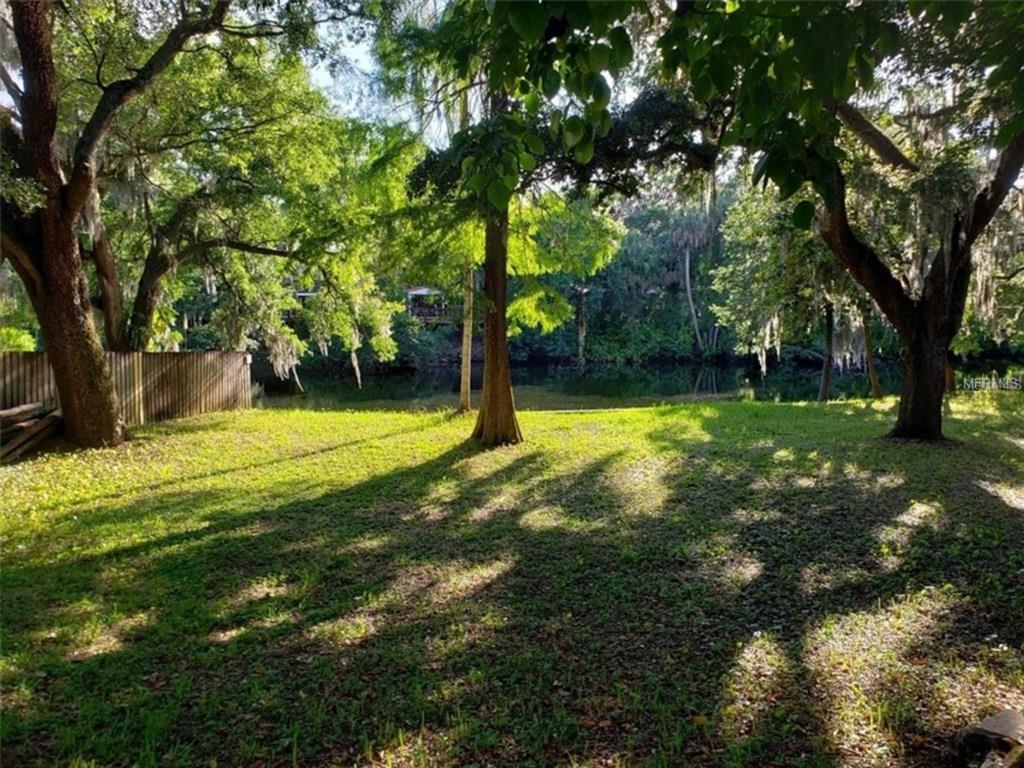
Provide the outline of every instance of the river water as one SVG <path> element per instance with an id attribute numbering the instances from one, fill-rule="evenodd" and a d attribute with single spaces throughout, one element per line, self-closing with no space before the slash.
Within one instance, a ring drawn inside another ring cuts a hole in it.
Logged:
<path id="1" fill-rule="evenodd" d="M 811 367 L 780 366 L 761 376 L 758 367 L 673 364 L 650 366 L 590 366 L 582 371 L 574 367 L 549 365 L 529 365 L 513 367 L 513 382 L 518 408 L 549 410 L 624 407 L 707 400 L 740 399 L 786 402 L 816 400 L 821 370 Z M 358 389 L 350 371 L 333 378 L 303 378 L 304 395 L 264 396 L 258 401 L 265 407 L 281 407 L 371 409 L 433 409 L 457 406 L 459 373 L 455 368 L 440 368 L 423 371 L 365 375 L 362 390 Z M 865 374 L 860 370 L 832 373 L 832 399 L 867 396 L 869 390 Z M 1000 362 L 966 366 L 958 370 L 958 375 L 1020 375 L 1021 366 Z M 881 365 L 878 372 L 886 394 L 899 392 L 899 371 L 894 365 Z M 474 403 L 482 380 L 482 372 L 475 365 L 473 375 Z"/>

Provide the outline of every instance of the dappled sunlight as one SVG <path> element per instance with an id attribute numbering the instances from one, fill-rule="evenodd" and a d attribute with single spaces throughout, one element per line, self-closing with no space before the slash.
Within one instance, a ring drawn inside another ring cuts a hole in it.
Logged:
<path id="1" fill-rule="evenodd" d="M 791 684 L 794 673 L 791 660 L 772 634 L 755 631 L 750 640 L 742 644 L 723 683 L 723 701 L 716 715 L 718 736 L 727 744 L 736 749 L 745 740 L 755 736 L 759 726 L 777 710 Z"/>
<path id="2" fill-rule="evenodd" d="M 790 462 L 795 459 L 795 455 L 792 449 L 788 448 L 783 448 L 776 451 L 772 456 L 773 459 L 778 462 Z"/>
<path id="3" fill-rule="evenodd" d="M 1024 437 L 1018 437 L 1010 435 L 1002 435 L 1002 438 L 1006 441 L 1020 449 L 1024 450 Z"/>
<path id="4" fill-rule="evenodd" d="M 989 713 L 1004 708 L 1024 709 L 1024 672 L 1019 659 L 994 635 L 973 640 L 967 633 L 977 611 L 957 589 L 949 585 L 902 596 L 875 611 L 830 618 L 807 635 L 806 660 L 820 693 L 829 696 L 828 723 L 834 739 L 847 755 L 871 755 L 883 760 L 896 760 L 909 750 L 942 749 L 946 735 L 978 718 L 978 713 Z"/>
<path id="5" fill-rule="evenodd" d="M 980 488 L 999 499 L 1007 506 L 1019 510 L 1024 511 L 1024 481 L 1015 485 L 991 482 L 983 480 L 979 480 L 977 484 Z"/>
<path id="6" fill-rule="evenodd" d="M 759 434 L 732 403 L 584 417 L 530 414 L 526 444 L 485 452 L 464 443 L 465 420 L 422 417 L 427 428 L 371 441 L 371 449 L 305 454 L 231 474 L 195 477 L 53 510 L 60 525 L 20 520 L 14 528 L 25 549 L 5 553 L 4 612 L 10 622 L 2 671 L 18 751 L 33 755 L 28 729 L 45 731 L 69 698 L 49 681 L 58 678 L 89 705 L 74 733 L 104 733 L 110 721 L 143 730 L 143 718 L 171 713 L 158 729 L 160 744 L 188 738 L 193 758 L 235 753 L 287 764 L 294 742 L 302 761 L 328 751 L 344 763 L 634 764 L 653 751 L 672 764 L 742 765 L 770 761 L 784 742 L 788 757 L 859 754 L 896 765 L 936 753 L 936 743 L 912 741 L 1024 695 L 1015 578 L 1023 564 L 1008 543 L 1023 532 L 1012 481 L 1015 465 L 987 443 L 975 453 L 980 469 L 946 461 L 949 451 L 914 453 L 875 438 L 871 421 L 843 426 L 845 439 L 824 442 L 800 436 L 820 424 L 821 408 L 759 409 Z M 324 413 L 323 435 L 390 433 L 363 415 Z M 293 430 L 286 413 L 259 416 L 264 429 Z M 675 435 L 675 423 L 698 424 L 706 439 Z M 90 755 L 110 758 L 115 747 L 88 740 Z M 217 430 L 195 434 L 223 450 Z M 129 714 L 107 700 L 132 697 Z M 128 729 L 112 745 L 136 744 Z M 110 680 L 102 696 L 91 681 Z"/>
<path id="7" fill-rule="evenodd" d="M 557 529 L 563 529 L 569 531 L 581 531 L 607 527 L 605 522 L 598 520 L 582 520 L 565 514 L 562 508 L 558 505 L 545 505 L 525 512 L 519 519 L 519 523 L 522 527 L 537 531 L 541 531 Z"/>
<path id="8" fill-rule="evenodd" d="M 362 537 L 340 547 L 337 550 L 339 554 L 364 554 L 384 550 L 393 545 L 394 540 L 393 536 L 386 534 L 376 534 Z"/>
<path id="9" fill-rule="evenodd" d="M 459 729 L 456 727 L 450 730 L 421 728 L 411 729 L 400 728 L 389 745 L 365 750 L 363 757 L 367 765 L 383 768 L 408 768 L 445 763 L 453 760 L 453 748 L 459 740 Z"/>
<path id="10" fill-rule="evenodd" d="M 901 564 L 912 537 L 919 528 L 926 527 L 936 530 L 942 522 L 942 510 L 941 505 L 918 502 L 913 502 L 908 509 L 895 518 L 891 523 L 879 527 L 875 534 L 878 545 L 877 554 L 880 566 L 885 570 L 895 571 Z"/>
<path id="11" fill-rule="evenodd" d="M 450 601 L 464 599 L 483 589 L 511 570 L 515 563 L 515 558 L 505 557 L 483 564 L 469 564 L 449 563 L 445 572 L 432 589 L 430 595 L 431 602 L 442 605 Z"/>
<path id="12" fill-rule="evenodd" d="M 288 582 L 286 575 L 263 577 L 247 584 L 223 601 L 219 612 L 220 616 L 225 617 L 259 602 L 289 597 L 294 597 L 297 593 L 297 585 Z"/>
<path id="13" fill-rule="evenodd" d="M 86 633 L 74 640 L 74 646 L 67 656 L 70 661 L 82 661 L 103 654 L 114 653 L 123 649 L 125 643 L 130 641 L 130 636 L 153 623 L 155 614 L 151 611 L 144 611 L 106 623 L 98 620 L 89 625 Z"/>
<path id="14" fill-rule="evenodd" d="M 667 474 L 675 466 L 675 460 L 658 457 L 651 457 L 640 461 L 621 461 L 614 465 L 608 467 L 604 481 L 605 487 L 617 495 L 621 507 L 619 511 L 626 517 L 658 515 L 673 493 L 665 481 Z"/>
<path id="15" fill-rule="evenodd" d="M 680 550 L 680 554 L 686 561 L 699 564 L 695 576 L 709 579 L 726 591 L 737 591 L 759 578 L 763 574 L 764 564 L 752 554 L 743 551 L 735 534 L 719 532 L 689 543 Z"/>
<path id="16" fill-rule="evenodd" d="M 965 609 L 965 597 L 953 586 L 929 588 L 894 599 L 876 610 L 829 617 L 808 632 L 804 644 L 804 661 L 812 675 L 817 693 L 823 705 L 830 737 L 843 754 L 885 761 L 899 761 L 905 749 L 904 738 L 912 744 L 914 738 L 933 739 L 939 734 L 952 732 L 947 727 L 931 730 L 938 724 L 924 722 L 937 705 L 934 689 L 925 697 L 923 692 L 932 688 L 937 660 L 922 647 L 948 625 L 956 611 Z M 963 723 L 970 709 L 962 708 Z"/>
<path id="17" fill-rule="evenodd" d="M 780 463 L 784 465 L 755 478 L 750 484 L 750 490 L 761 492 L 777 490 L 793 487 L 804 489 L 818 487 L 827 482 L 832 475 L 834 470 L 833 463 L 827 460 L 819 464 L 815 462 L 815 456 L 809 454 L 804 461 L 799 461 L 792 450 L 786 449 L 785 458 L 781 459 L 773 457 L 776 463 Z M 796 470 L 809 467 L 809 465 L 814 468 L 812 473 L 798 472 Z"/>
<path id="18" fill-rule="evenodd" d="M 782 513 L 778 510 L 755 508 L 748 508 L 742 507 L 733 510 L 730 514 L 730 518 L 737 523 L 744 525 L 750 525 L 760 523 L 771 523 L 780 521 L 783 517 Z"/>
<path id="19" fill-rule="evenodd" d="M 868 580 L 872 573 L 867 569 L 862 567 L 844 566 L 833 564 L 813 563 L 803 567 L 800 572 L 800 581 L 799 588 L 802 595 L 809 597 L 822 593 L 826 594 L 830 592 L 846 588 L 853 587 Z"/>
<path id="20" fill-rule="evenodd" d="M 843 466 L 843 475 L 846 479 L 855 483 L 864 490 L 870 492 L 882 493 L 894 490 L 906 482 L 905 477 L 899 473 L 888 471 L 874 471 L 863 468 L 851 462 L 845 462 Z"/>

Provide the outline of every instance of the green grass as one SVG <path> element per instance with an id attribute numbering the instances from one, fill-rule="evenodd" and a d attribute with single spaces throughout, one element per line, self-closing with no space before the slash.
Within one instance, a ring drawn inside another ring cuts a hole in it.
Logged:
<path id="1" fill-rule="evenodd" d="M 614 765 L 803 766 L 934 765 L 949 731 L 1005 705 L 1024 709 L 1024 413 L 1019 393 L 956 397 L 946 430 L 958 445 L 900 445 L 879 439 L 892 420 L 892 401 L 815 405 L 730 402 L 574 413 L 522 413 L 526 444 L 484 453 L 463 442 L 473 422 L 447 413 L 264 411 L 215 415 L 148 427 L 124 448 L 49 455 L 1 470 L 3 754 L 4 765 Z"/>

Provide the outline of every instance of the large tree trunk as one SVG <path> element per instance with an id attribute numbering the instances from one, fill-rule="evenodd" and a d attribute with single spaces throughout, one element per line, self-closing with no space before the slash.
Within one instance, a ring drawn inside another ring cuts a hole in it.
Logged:
<path id="1" fill-rule="evenodd" d="M 477 422 L 472 437 L 487 447 L 521 442 L 523 438 L 516 417 L 511 379 L 511 370 L 507 342 L 507 260 L 508 208 L 489 215 L 485 230 L 484 294 L 486 299 L 484 330 L 485 339 L 483 385 Z"/>
<path id="2" fill-rule="evenodd" d="M 463 413 L 471 411 L 471 380 L 472 358 L 473 318 L 474 270 L 470 266 L 466 271 L 464 283 L 463 300 L 462 333 L 460 368 L 460 387 L 458 411 Z"/>
<path id="3" fill-rule="evenodd" d="M 12 261 L 22 278 L 35 310 L 58 391 L 66 433 L 70 440 L 86 447 L 119 444 L 123 436 L 111 375 L 92 318 L 89 294 L 78 243 L 77 223 L 85 197 L 66 186 L 54 142 L 57 119 L 57 80 L 52 57 L 51 3 L 12 3 L 11 11 L 20 52 L 25 90 L 22 100 L 23 136 L 23 156 L 18 160 L 45 192 L 44 204 L 32 216 L 33 237 L 19 246 L 4 233 L 5 252 L 12 247 Z M 21 248 L 32 248 L 31 254 Z"/>
<path id="4" fill-rule="evenodd" d="M 66 436 L 74 443 L 89 447 L 118 444 L 124 438 L 113 383 L 99 338 L 93 323 L 87 283 L 82 269 L 75 229 L 61 215 L 58 202 L 50 200 L 41 215 L 43 223 L 42 253 L 44 289 L 32 298 L 59 396 Z"/>
<path id="5" fill-rule="evenodd" d="M 875 356 L 871 328 L 871 317 L 869 311 L 864 311 L 862 315 L 862 320 L 865 349 L 865 364 L 870 387 L 870 392 L 872 397 L 881 397 L 883 393 L 876 366 Z"/>
<path id="6" fill-rule="evenodd" d="M 702 337 L 692 290 L 691 275 L 691 250 L 688 246 L 684 252 L 684 268 L 685 288 L 695 339 L 699 354 L 703 357 L 705 352 L 705 348 Z"/>
<path id="7" fill-rule="evenodd" d="M 834 304 L 828 300 L 825 304 L 825 345 L 818 397 L 818 401 L 822 402 L 830 400 L 830 390 L 834 353 Z"/>
<path id="8" fill-rule="evenodd" d="M 889 436 L 896 438 L 927 440 L 942 440 L 942 406 L 945 387 L 945 375 L 947 366 L 948 342 L 940 338 L 930 330 L 926 321 L 920 321 L 917 327 L 908 333 L 901 332 L 901 395 L 897 422 Z"/>

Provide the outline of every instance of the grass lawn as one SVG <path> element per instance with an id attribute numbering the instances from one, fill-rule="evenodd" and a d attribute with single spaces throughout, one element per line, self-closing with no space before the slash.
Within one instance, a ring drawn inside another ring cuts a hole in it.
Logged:
<path id="1" fill-rule="evenodd" d="M 1000 707 L 1024 708 L 1024 398 L 1014 393 L 956 397 L 946 430 L 959 445 L 899 445 L 878 439 L 892 421 L 893 400 L 816 405 L 729 402 L 573 413 L 526 412 L 520 417 L 528 443 L 484 453 L 464 443 L 473 421 L 448 414 L 274 410 L 215 415 L 148 427 L 122 448 L 45 456 L 1 471 L 3 758 L 4 765 L 511 765 L 904 766 L 937 764 L 947 733 Z"/>

